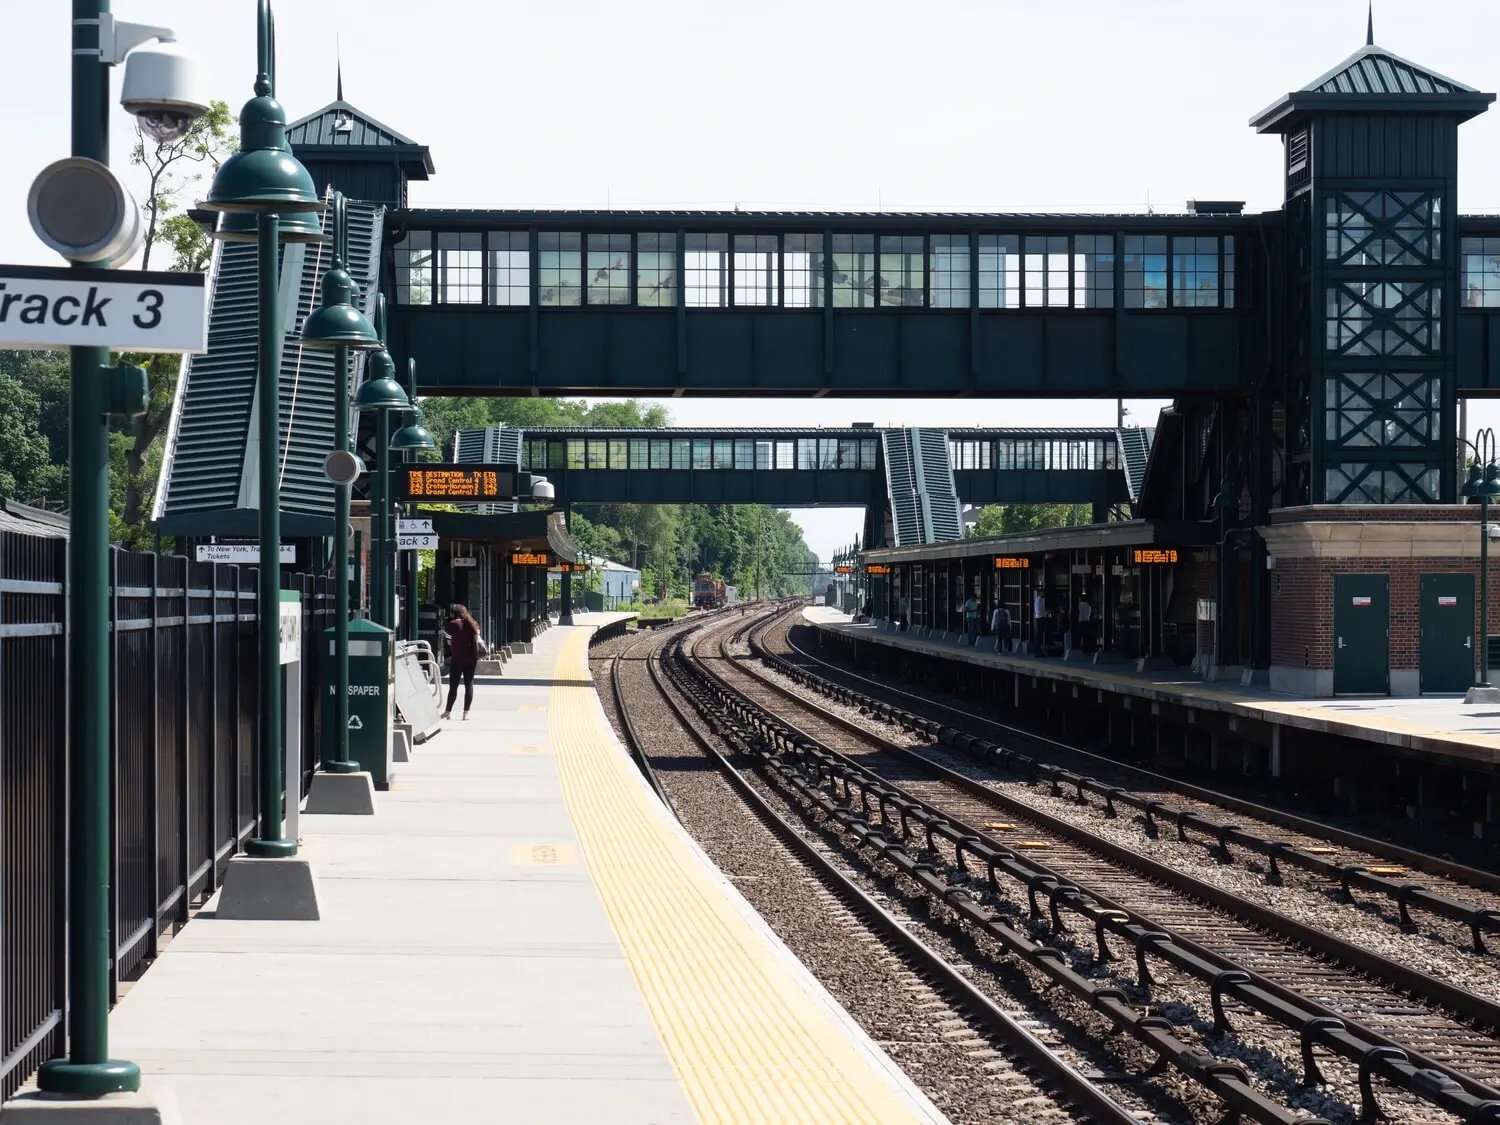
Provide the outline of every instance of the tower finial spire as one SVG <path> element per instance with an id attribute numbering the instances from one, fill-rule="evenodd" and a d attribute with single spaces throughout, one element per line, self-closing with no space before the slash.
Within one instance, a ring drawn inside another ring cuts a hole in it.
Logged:
<path id="1" fill-rule="evenodd" d="M 341 66 L 341 45 L 338 37 L 336 34 L 336 54 L 337 76 L 337 100 L 343 101 L 342 77 Z"/>
<path id="2" fill-rule="evenodd" d="M 1367 46 L 1374 46 L 1373 27 L 1373 0 L 1369 0 L 1367 10 Z"/>

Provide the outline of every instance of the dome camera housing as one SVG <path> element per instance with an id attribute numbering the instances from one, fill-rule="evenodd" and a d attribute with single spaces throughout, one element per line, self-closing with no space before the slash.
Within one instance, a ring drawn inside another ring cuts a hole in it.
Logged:
<path id="1" fill-rule="evenodd" d="M 533 483 L 531 493 L 533 499 L 537 500 L 552 501 L 555 497 L 555 487 L 548 481 L 543 479 Z"/>
<path id="2" fill-rule="evenodd" d="M 158 142 L 173 142 L 184 137 L 195 121 L 207 113 L 209 105 L 201 60 L 171 40 L 145 44 L 131 51 L 125 58 L 125 68 L 120 101 L 126 110 L 136 116 L 143 132 Z"/>

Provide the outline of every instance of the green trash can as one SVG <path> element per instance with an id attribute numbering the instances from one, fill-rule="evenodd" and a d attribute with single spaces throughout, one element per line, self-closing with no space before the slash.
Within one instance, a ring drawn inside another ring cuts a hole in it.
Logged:
<path id="1" fill-rule="evenodd" d="M 349 648 L 349 707 L 348 736 L 350 757 L 369 773 L 376 789 L 385 791 L 390 787 L 393 739 L 393 631 L 365 620 L 353 620 L 348 624 Z M 326 739 L 333 733 L 326 725 L 333 722 L 334 707 L 323 708 L 321 718 Z M 330 658 L 334 653 L 334 627 L 324 631 Z M 328 695 L 333 695 L 337 689 L 330 673 Z"/>

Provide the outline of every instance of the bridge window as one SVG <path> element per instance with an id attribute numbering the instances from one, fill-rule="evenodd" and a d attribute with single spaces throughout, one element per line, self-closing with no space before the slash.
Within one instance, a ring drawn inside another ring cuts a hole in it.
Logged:
<path id="1" fill-rule="evenodd" d="M 859 462 L 859 446 L 858 439 L 839 439 L 838 468 L 842 470 L 853 470 L 858 468 Z"/>
<path id="2" fill-rule="evenodd" d="M 407 233 L 395 244 L 396 291 L 397 303 L 403 305 L 430 305 L 433 299 L 432 273 L 433 261 L 433 237 L 430 231 L 412 231 Z"/>
<path id="3" fill-rule="evenodd" d="M 531 279 L 529 237 L 526 231 L 493 231 L 488 233 L 489 303 L 499 306 L 525 306 L 531 303 L 530 284 Z"/>
<path id="4" fill-rule="evenodd" d="M 692 441 L 693 455 L 692 469 L 697 470 L 708 470 L 712 467 L 711 452 L 711 442 L 706 439 L 696 439 Z"/>
<path id="5" fill-rule="evenodd" d="M 1168 237 L 1164 235 L 1132 235 L 1124 237 L 1124 308 L 1158 309 L 1167 307 L 1167 281 Z"/>
<path id="6" fill-rule="evenodd" d="M 1019 238 L 1014 235 L 980 235 L 978 239 L 978 280 L 980 308 L 1019 308 L 1020 280 Z"/>
<path id="7" fill-rule="evenodd" d="M 728 236 L 724 234 L 687 234 L 685 238 L 684 268 L 686 283 L 686 304 L 690 307 L 725 307 L 728 303 L 729 266 L 728 255 Z"/>
<path id="8" fill-rule="evenodd" d="M 939 308 L 967 308 L 970 304 L 971 260 L 969 235 L 935 234 L 930 237 L 928 264 L 931 289 L 931 306 Z"/>
<path id="9" fill-rule="evenodd" d="M 860 452 L 860 469 L 867 471 L 872 471 L 876 468 L 877 450 L 877 443 L 875 439 L 861 439 Z"/>
<path id="10" fill-rule="evenodd" d="M 773 466 L 773 457 L 774 443 L 767 441 L 757 441 L 755 445 L 755 469 L 760 470 L 770 470 Z"/>
<path id="11" fill-rule="evenodd" d="M 1041 307 L 1048 306 L 1065 307 L 1070 304 L 1069 249 L 1067 236 L 1025 236 L 1023 243 L 1024 249 L 1023 268 L 1025 303 L 1027 307 Z"/>
<path id="12" fill-rule="evenodd" d="M 733 458 L 733 441 L 726 439 L 715 439 L 713 443 L 713 468 L 717 470 L 722 469 L 730 469 L 734 467 Z"/>
<path id="13" fill-rule="evenodd" d="M 779 470 L 792 470 L 796 468 L 795 444 L 790 441 L 777 441 L 775 445 L 775 468 Z"/>
<path id="14" fill-rule="evenodd" d="M 1219 307 L 1219 237 L 1175 236 L 1172 240 L 1173 277 L 1172 282 L 1172 303 L 1174 307 Z"/>
<path id="15" fill-rule="evenodd" d="M 543 232 L 539 234 L 538 255 L 539 303 L 543 306 L 580 306 L 582 294 L 582 236 L 578 233 Z"/>
<path id="16" fill-rule="evenodd" d="M 672 460 L 671 469 L 676 470 L 686 470 L 691 467 L 690 442 L 686 439 L 673 439 L 672 444 Z"/>
<path id="17" fill-rule="evenodd" d="M 437 236 L 437 285 L 436 302 L 440 304 L 478 304 L 483 302 L 483 234 L 479 232 L 440 232 Z"/>
<path id="18" fill-rule="evenodd" d="M 667 440 L 653 439 L 650 443 L 650 468 L 654 470 L 665 470 L 671 468 L 671 442 Z"/>
<path id="19" fill-rule="evenodd" d="M 1075 235 L 1073 241 L 1073 306 L 1084 308 L 1114 308 L 1114 270 L 1115 266 L 1114 237 L 1109 235 Z"/>
<path id="20" fill-rule="evenodd" d="M 622 439 L 611 439 L 608 443 L 608 468 L 615 470 L 625 470 L 628 466 L 628 459 L 627 455 L 628 447 L 627 441 Z"/>
<path id="21" fill-rule="evenodd" d="M 868 234 L 834 234 L 832 238 L 832 255 L 833 307 L 871 307 L 875 304 L 876 290 L 876 270 L 875 237 Z"/>
<path id="22" fill-rule="evenodd" d="M 589 234 L 587 238 L 587 256 L 586 283 L 587 303 L 591 305 L 628 305 L 630 301 L 630 270 L 631 236 L 627 234 Z"/>
<path id="23" fill-rule="evenodd" d="M 644 470 L 650 468 L 649 443 L 643 439 L 632 439 L 629 444 L 629 469 L 634 470 Z"/>
<path id="24" fill-rule="evenodd" d="M 569 468 L 566 449 L 566 443 L 560 440 L 553 440 L 548 442 L 547 462 L 547 468 L 558 469 Z"/>
<path id="25" fill-rule="evenodd" d="M 734 238 L 733 270 L 734 274 L 734 305 L 739 306 L 775 306 L 779 304 L 778 257 L 778 235 L 736 234 Z"/>
<path id="26" fill-rule="evenodd" d="M 818 443 L 818 457 L 817 468 L 821 470 L 833 470 L 838 468 L 838 451 L 839 443 L 837 438 L 819 438 Z"/>
<path id="27" fill-rule="evenodd" d="M 675 233 L 644 233 L 637 236 L 637 260 L 636 271 L 637 303 L 642 307 L 675 307 L 677 302 L 678 281 L 677 242 Z"/>
<path id="28" fill-rule="evenodd" d="M 525 449 L 526 459 L 523 467 L 530 470 L 543 470 L 547 469 L 546 442 L 542 439 L 531 439 L 526 442 Z"/>
<path id="29" fill-rule="evenodd" d="M 567 468 L 572 469 L 582 469 L 586 468 L 584 442 L 580 439 L 570 439 L 567 443 Z"/>
<path id="30" fill-rule="evenodd" d="M 755 466 L 755 444 L 753 440 L 747 439 L 739 439 L 734 442 L 734 469 L 739 470 L 752 470 Z"/>
<path id="31" fill-rule="evenodd" d="M 924 236 L 880 236 L 879 245 L 880 252 L 878 281 L 880 305 L 887 307 L 923 307 L 925 303 Z"/>
<path id="32" fill-rule="evenodd" d="M 586 468 L 592 470 L 603 470 L 608 468 L 607 449 L 608 443 L 604 440 L 586 440 Z"/>
<path id="33" fill-rule="evenodd" d="M 1466 308 L 1500 308 L 1500 237 L 1472 237 L 1461 239 L 1462 275 L 1462 305 Z"/>
<path id="34" fill-rule="evenodd" d="M 786 234 L 783 239 L 783 285 L 784 307 L 821 308 L 824 303 L 824 255 L 823 234 Z"/>
<path id="35" fill-rule="evenodd" d="M 954 470 L 987 470 L 992 468 L 994 443 L 987 440 L 975 440 L 963 439 L 950 442 Z"/>
<path id="36" fill-rule="evenodd" d="M 796 468 L 800 470 L 816 469 L 818 465 L 817 458 L 817 439 L 803 438 L 797 440 L 797 459 Z"/>

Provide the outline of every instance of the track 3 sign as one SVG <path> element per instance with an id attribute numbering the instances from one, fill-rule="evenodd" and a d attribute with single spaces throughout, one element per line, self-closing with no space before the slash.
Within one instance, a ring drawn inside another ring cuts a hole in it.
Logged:
<path id="1" fill-rule="evenodd" d="M 0 265 L 0 348 L 50 348 L 68 346 L 106 346 L 119 350 L 154 352 L 206 352 L 207 343 L 207 309 L 205 276 L 197 273 L 87 269 Z"/>

